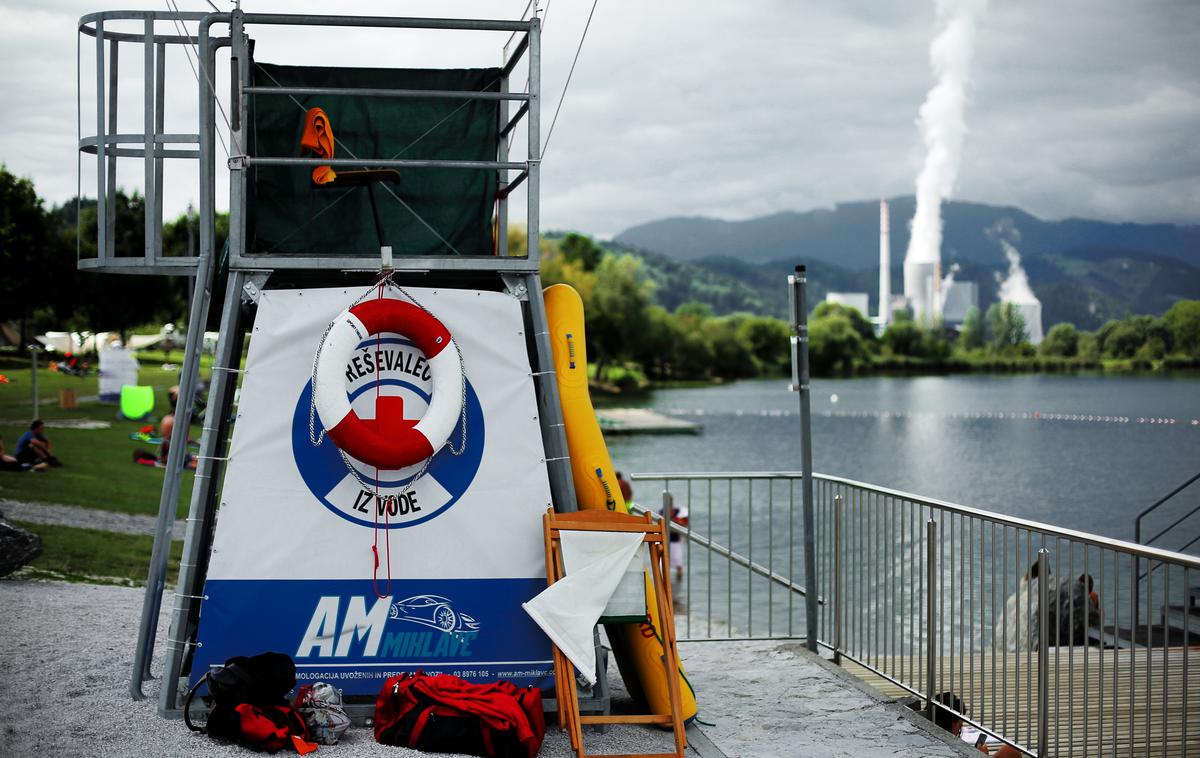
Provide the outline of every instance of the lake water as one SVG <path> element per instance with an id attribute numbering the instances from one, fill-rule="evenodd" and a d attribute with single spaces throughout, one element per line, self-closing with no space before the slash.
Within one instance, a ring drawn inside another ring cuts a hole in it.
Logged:
<path id="1" fill-rule="evenodd" d="M 815 471 L 1117 538 L 1133 539 L 1133 516 L 1200 470 L 1200 375 L 1179 376 L 1039 375 L 840 379 L 813 380 L 813 467 Z M 702 435 L 610 437 L 608 443 L 616 468 L 628 472 L 714 472 L 800 470 L 798 395 L 788 392 L 785 380 L 765 380 L 699 388 L 660 390 L 634 403 L 703 424 Z M 1159 512 L 1147 526 L 1151 534 L 1200 504 L 1199 481 Z M 1199 514 L 1155 544 L 1174 550 L 1200 533 Z M 654 504 L 658 496 L 636 491 L 637 500 Z M 1188 552 L 1200 552 L 1199 542 Z"/>

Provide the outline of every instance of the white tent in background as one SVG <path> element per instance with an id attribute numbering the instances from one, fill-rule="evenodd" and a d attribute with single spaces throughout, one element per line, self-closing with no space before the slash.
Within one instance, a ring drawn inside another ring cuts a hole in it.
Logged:
<path id="1" fill-rule="evenodd" d="M 119 340 L 119 336 L 114 332 L 102 332 L 98 333 L 82 332 L 49 331 L 44 334 L 36 336 L 36 340 L 49 350 L 60 352 L 85 353 L 96 352 L 114 340 Z"/>

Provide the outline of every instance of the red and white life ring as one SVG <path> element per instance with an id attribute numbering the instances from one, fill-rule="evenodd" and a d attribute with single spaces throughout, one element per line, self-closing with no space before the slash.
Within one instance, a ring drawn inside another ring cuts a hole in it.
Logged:
<path id="1" fill-rule="evenodd" d="M 336 446 L 355 459 L 382 469 L 398 469 L 413 465 L 434 455 L 446 443 L 462 412 L 463 378 L 459 355 L 449 332 L 441 322 L 422 308 L 401 300 L 380 298 L 367 300 L 345 310 L 335 319 L 321 348 L 315 369 L 314 405 L 326 432 Z M 430 369 L 433 394 L 425 414 L 415 426 L 392 435 L 384 435 L 364 423 L 352 409 L 345 387 L 346 366 L 363 339 L 381 333 L 397 333 L 409 338 L 424 354 Z"/>

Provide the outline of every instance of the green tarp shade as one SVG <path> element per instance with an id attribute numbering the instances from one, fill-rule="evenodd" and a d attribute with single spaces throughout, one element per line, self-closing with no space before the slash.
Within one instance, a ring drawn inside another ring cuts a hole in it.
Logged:
<path id="1" fill-rule="evenodd" d="M 307 108 L 321 107 L 329 117 L 336 142 L 334 158 L 395 158 L 488 161 L 497 159 L 499 102 L 457 99 L 263 95 L 249 97 L 249 154 L 261 157 L 298 157 Z M 311 180 L 312 167 L 253 166 L 249 176 L 247 253 L 262 254 L 379 255 L 379 244 L 366 187 L 318 188 Z M 425 168 L 401 168 L 399 181 L 374 186 L 385 239 L 396 255 L 493 255 L 492 220 L 498 177 L 496 170 Z M 499 68 L 438 70 L 306 67 L 254 63 L 251 71 L 255 86 L 281 86 L 498 91 L 502 73 Z"/>
<path id="2" fill-rule="evenodd" d="M 119 410 L 122 417 L 132 420 L 142 420 L 153 411 L 155 402 L 153 386 L 122 385 L 119 403 Z"/>

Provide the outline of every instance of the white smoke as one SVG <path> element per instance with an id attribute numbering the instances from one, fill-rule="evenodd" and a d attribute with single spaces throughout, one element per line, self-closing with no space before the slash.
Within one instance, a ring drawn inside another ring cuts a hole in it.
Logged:
<path id="1" fill-rule="evenodd" d="M 1006 239 L 1000 238 L 999 242 L 1009 263 L 1008 276 L 1001 281 L 998 295 L 1000 302 L 1008 302 L 1020 305 L 1041 305 L 1030 286 L 1027 275 L 1021 264 L 1021 257 L 1015 246 Z"/>
<path id="2" fill-rule="evenodd" d="M 1029 284 L 1028 277 L 1021 263 L 1021 257 L 1015 243 L 1021 242 L 1021 234 L 1011 219 L 1003 218 L 985 231 L 985 235 L 1000 245 L 1008 262 L 1008 274 L 1002 278 L 997 273 L 997 280 L 1000 284 L 998 297 L 1001 302 L 1008 302 L 1018 305 L 1040 305 Z"/>
<path id="3" fill-rule="evenodd" d="M 942 280 L 939 294 L 938 313 L 944 312 L 947 299 L 955 281 L 956 274 L 960 271 L 960 267 L 958 263 L 953 263 Z"/>
<path id="4" fill-rule="evenodd" d="M 999 283 L 998 299 L 1002 303 L 1010 303 L 1016 306 L 1024 319 L 1027 339 L 1033 345 L 1039 344 L 1043 339 L 1041 303 L 1030 286 L 1027 274 L 1021 263 L 1021 257 L 1015 243 L 1020 241 L 1020 233 L 1010 219 L 1003 219 L 984 233 L 1000 245 L 1008 262 L 1008 273 L 1003 279 L 997 272 L 997 279 Z"/>
<path id="5" fill-rule="evenodd" d="M 975 43 L 977 22 L 987 5 L 987 0 L 937 0 L 937 15 L 941 31 L 931 44 L 930 52 L 931 66 L 937 80 L 920 109 L 918 121 L 926 148 L 925 162 L 917 180 L 916 209 L 911 224 L 911 235 L 905 263 L 935 263 L 939 261 L 942 235 L 941 202 L 950 196 L 957 177 L 966 130 L 965 119 L 966 92 Z"/>

